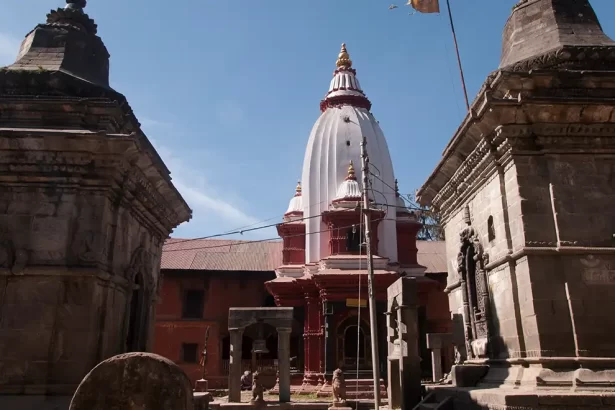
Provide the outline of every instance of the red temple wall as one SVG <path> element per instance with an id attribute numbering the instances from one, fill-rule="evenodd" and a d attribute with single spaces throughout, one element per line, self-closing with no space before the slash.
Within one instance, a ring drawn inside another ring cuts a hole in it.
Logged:
<path id="1" fill-rule="evenodd" d="M 153 352 L 174 361 L 189 377 L 192 383 L 201 377 L 201 369 L 198 363 L 183 363 L 181 359 L 182 344 L 198 344 L 199 359 L 203 349 L 205 330 L 210 325 L 208 348 L 207 377 L 211 388 L 225 388 L 227 384 L 227 376 L 224 372 L 224 365 L 222 357 L 222 339 L 228 335 L 228 310 L 232 307 L 255 307 L 262 306 L 268 294 L 264 287 L 264 282 L 274 276 L 273 272 L 267 274 L 250 272 L 242 273 L 224 272 L 219 274 L 207 272 L 199 274 L 184 275 L 165 272 L 161 292 L 161 297 L 156 310 L 156 319 L 153 348 Z M 190 289 L 203 289 L 205 293 L 203 313 L 202 319 L 182 319 L 183 291 Z"/>

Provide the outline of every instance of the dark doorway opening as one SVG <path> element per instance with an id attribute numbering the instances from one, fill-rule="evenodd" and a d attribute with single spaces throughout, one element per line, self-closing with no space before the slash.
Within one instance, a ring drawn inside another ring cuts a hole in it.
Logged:
<path id="1" fill-rule="evenodd" d="M 126 351 L 131 352 L 146 351 L 145 347 L 141 341 L 145 339 L 142 335 L 143 330 L 142 323 L 144 304 L 144 291 L 142 281 L 139 274 L 136 274 L 134 280 L 130 306 L 128 331 L 126 341 Z"/>

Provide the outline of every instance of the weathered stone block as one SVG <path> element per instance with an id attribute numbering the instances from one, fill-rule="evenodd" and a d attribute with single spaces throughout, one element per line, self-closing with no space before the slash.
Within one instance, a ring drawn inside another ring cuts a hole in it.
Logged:
<path id="1" fill-rule="evenodd" d="M 179 367 L 169 360 L 157 355 L 145 353 L 129 353 L 115 356 L 100 363 L 84 378 L 74 395 L 69 410 L 102 410 L 130 408 L 141 408 L 151 410 L 194 410 L 192 387 L 188 378 Z"/>

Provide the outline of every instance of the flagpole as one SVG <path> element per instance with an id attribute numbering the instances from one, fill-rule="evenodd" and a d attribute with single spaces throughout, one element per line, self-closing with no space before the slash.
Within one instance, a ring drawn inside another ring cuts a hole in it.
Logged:
<path id="1" fill-rule="evenodd" d="M 453 21 L 450 4 L 450 0 L 446 0 L 448 11 L 450 24 L 452 32 L 456 53 L 457 58 L 460 72 L 462 86 L 467 110 L 469 111 L 470 109 L 469 101 L 466 87 L 464 74 L 461 61 L 458 45 L 456 34 Z"/>

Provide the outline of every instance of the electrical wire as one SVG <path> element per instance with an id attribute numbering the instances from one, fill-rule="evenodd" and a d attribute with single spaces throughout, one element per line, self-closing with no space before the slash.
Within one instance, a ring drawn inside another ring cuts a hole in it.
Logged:
<path id="1" fill-rule="evenodd" d="M 358 275 L 358 294 L 357 333 L 357 345 L 356 368 L 356 397 L 358 397 L 359 385 L 359 367 L 360 345 L 361 337 L 360 339 L 361 327 L 361 279 L 362 281 L 361 275 Z M 361 245 L 359 248 L 359 271 L 363 270 L 362 269 L 362 259 L 361 259 L 363 244 L 364 244 L 363 235 L 363 224 L 359 224 L 359 236 Z M 360 212 L 360 221 L 363 222 L 363 203 L 361 203 Z"/>
<path id="2" fill-rule="evenodd" d="M 253 228 L 241 230 L 230 232 L 216 234 L 202 237 L 186 239 L 178 240 L 164 244 L 167 246 L 169 245 L 192 241 L 209 239 L 236 234 L 241 234 L 267 228 L 276 227 L 282 225 L 293 223 L 299 221 L 311 219 L 316 218 L 321 216 L 321 214 L 311 216 L 293 219 L 292 221 L 272 224 Z"/>
<path id="3" fill-rule="evenodd" d="M 358 224 L 351 225 L 333 228 L 312 232 L 286 236 L 285 238 L 301 237 L 303 236 L 315 234 L 328 232 L 341 229 L 349 229 Z M 169 249 L 162 251 L 166 253 L 171 252 L 194 250 L 201 250 L 217 248 L 226 247 L 231 245 L 227 244 L 221 244 L 219 245 L 215 245 L 203 247 L 186 248 L 176 249 Z M 276 241 L 278 241 L 280 237 L 274 237 L 276 238 L 271 238 L 259 240 L 250 240 L 242 241 L 236 245 L 239 245 Z M 378 218 L 380 219 L 375 219 L 371 222 L 375 222 L 387 220 L 395 220 L 397 219 L 392 219 Z M 171 242 L 167 245 L 173 245 L 177 242 Z"/>

